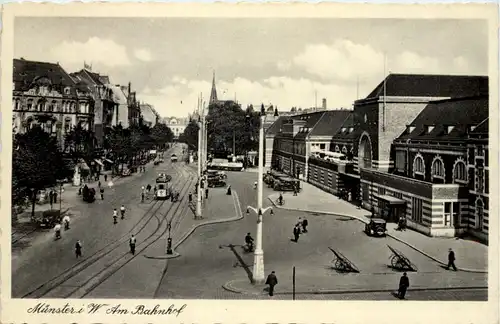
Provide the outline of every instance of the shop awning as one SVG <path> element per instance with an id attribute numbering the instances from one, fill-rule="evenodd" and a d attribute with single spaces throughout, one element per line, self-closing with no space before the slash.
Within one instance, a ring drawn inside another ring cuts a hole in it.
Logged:
<path id="1" fill-rule="evenodd" d="M 382 200 L 390 204 L 391 205 L 405 205 L 406 203 L 406 201 L 390 195 L 378 195 L 374 194 L 374 195 L 377 199 Z"/>
<path id="2" fill-rule="evenodd" d="M 104 166 L 102 162 L 98 159 L 95 159 L 94 161 L 101 166 Z"/>

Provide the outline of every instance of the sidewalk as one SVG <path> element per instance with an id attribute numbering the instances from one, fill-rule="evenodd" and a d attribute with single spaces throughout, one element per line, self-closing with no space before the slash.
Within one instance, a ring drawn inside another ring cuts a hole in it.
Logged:
<path id="1" fill-rule="evenodd" d="M 405 244 L 417 251 L 437 262 L 446 265 L 448 249 L 452 247 L 457 258 L 456 264 L 459 270 L 470 272 L 487 273 L 488 269 L 488 246 L 473 241 L 456 238 L 450 238 L 430 237 L 409 229 L 403 232 L 395 230 L 397 225 L 393 223 L 388 223 L 388 236 Z M 363 209 L 359 209 L 355 206 L 308 183 L 300 182 L 303 190 L 296 196 L 288 192 L 283 195 L 284 201 L 283 207 L 276 204 L 280 193 L 274 193 L 268 196 L 268 198 L 276 208 L 280 208 L 313 213 L 327 214 L 351 217 L 365 223 L 369 221 L 370 213 Z"/>
<path id="2" fill-rule="evenodd" d="M 398 284 L 402 273 L 394 272 L 394 274 L 347 274 L 339 275 L 333 270 L 329 270 L 333 273 L 329 275 L 314 275 L 306 271 L 301 271 L 299 267 L 296 271 L 295 290 L 295 294 L 333 294 L 381 292 L 392 292 L 397 290 Z M 407 274 L 410 279 L 410 286 L 409 291 L 424 290 L 439 290 L 471 288 L 477 289 L 488 287 L 487 279 L 485 274 L 475 274 L 471 281 L 470 274 L 457 272 L 452 274 L 444 273 L 425 273 L 411 272 Z M 231 292 L 248 295 L 262 295 L 267 294 L 266 285 L 262 284 L 253 285 L 248 278 L 229 281 L 223 285 L 224 289 Z M 292 269 L 274 269 L 278 278 L 278 284 L 275 289 L 277 294 L 293 294 L 293 288 Z"/>
<path id="3" fill-rule="evenodd" d="M 177 224 L 172 224 L 172 231 L 173 255 L 159 255 L 153 256 L 149 255 L 145 255 L 146 258 L 155 259 L 168 259 L 180 257 L 182 255 L 175 250 L 194 233 L 197 228 L 203 226 L 235 221 L 239 220 L 243 218 L 238 195 L 234 190 L 231 196 L 226 195 L 226 188 L 217 188 L 209 190 L 209 197 L 207 200 L 203 199 L 204 202 L 203 207 L 203 219 L 194 219 L 196 202 L 195 197 L 193 197 L 193 204 L 183 216 Z"/>

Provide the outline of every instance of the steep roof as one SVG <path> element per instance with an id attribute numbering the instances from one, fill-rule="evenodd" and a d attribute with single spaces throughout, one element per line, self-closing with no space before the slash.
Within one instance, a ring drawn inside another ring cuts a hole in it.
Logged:
<path id="1" fill-rule="evenodd" d="M 295 136 L 295 138 L 299 139 L 306 138 L 317 124 L 326 112 L 324 111 L 319 111 L 321 112 L 316 112 L 298 115 L 292 117 L 293 120 L 302 120 L 306 121 L 304 127 L 310 130 L 308 131 L 299 131 Z"/>
<path id="2" fill-rule="evenodd" d="M 452 98 L 457 97 L 484 95 L 488 95 L 488 76 L 448 75 L 435 75 L 413 74 L 390 74 L 385 79 L 386 96 L 419 97 L 448 97 Z M 374 98 L 384 95 L 384 80 L 365 98 Z"/>
<path id="3" fill-rule="evenodd" d="M 27 91 L 37 79 L 46 78 L 51 82 L 52 86 L 59 89 L 67 86 L 74 87 L 75 83 L 68 73 L 58 64 L 46 62 L 30 61 L 22 59 L 13 59 L 13 74 L 14 90 L 21 91 Z"/>
<path id="4" fill-rule="evenodd" d="M 110 88 L 112 89 L 114 97 L 114 101 L 121 105 L 126 105 L 128 104 L 127 99 L 121 87 L 119 86 L 115 86 L 111 85 Z"/>
<path id="5" fill-rule="evenodd" d="M 289 119 L 291 117 L 285 116 L 279 116 L 277 120 L 267 129 L 266 134 L 267 135 L 275 135 L 279 133 L 281 128 L 284 121 Z"/>
<path id="6" fill-rule="evenodd" d="M 449 140 L 465 138 L 470 131 L 470 126 L 477 126 L 484 122 L 484 120 L 488 118 L 489 108 L 487 95 L 477 97 L 457 98 L 453 99 L 436 101 L 429 103 L 417 117 L 412 122 L 409 126 L 414 127 L 413 130 L 406 129 L 397 139 L 399 141 L 404 141 L 408 139 L 421 140 Z M 429 132 L 429 126 L 434 127 Z M 454 126 L 451 130 L 448 127 Z"/>
<path id="7" fill-rule="evenodd" d="M 333 137 L 333 140 L 337 139 L 338 140 L 348 140 L 357 138 L 362 131 L 359 127 L 355 127 L 354 120 L 354 112 L 353 112 L 347 116 L 344 120 L 342 124 L 338 129 L 336 133 Z M 353 131 L 350 131 L 351 128 L 353 128 Z"/>
<path id="8" fill-rule="evenodd" d="M 348 116 L 352 114 L 352 111 L 346 110 L 335 110 L 331 111 L 325 111 L 322 115 L 320 119 L 314 127 L 308 136 L 333 136 L 341 129 L 342 125 Z"/>

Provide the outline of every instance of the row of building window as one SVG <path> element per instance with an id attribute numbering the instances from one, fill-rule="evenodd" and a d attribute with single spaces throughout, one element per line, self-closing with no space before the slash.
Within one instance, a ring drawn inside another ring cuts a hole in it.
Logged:
<path id="1" fill-rule="evenodd" d="M 78 106 L 78 111 L 77 108 L 77 104 L 74 102 L 63 102 L 61 106 L 54 100 L 51 102 L 43 100 L 39 100 L 35 105 L 33 99 L 28 99 L 25 107 L 27 111 L 52 112 L 63 112 L 72 113 L 77 112 L 87 114 L 90 112 L 90 104 L 86 102 L 81 102 Z M 21 100 L 17 99 L 13 101 L 13 110 L 24 110 Z"/>

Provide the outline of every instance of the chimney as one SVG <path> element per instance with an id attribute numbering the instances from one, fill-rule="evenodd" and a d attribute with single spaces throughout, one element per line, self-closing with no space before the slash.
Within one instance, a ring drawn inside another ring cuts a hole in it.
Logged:
<path id="1" fill-rule="evenodd" d="M 322 100 L 322 107 L 325 111 L 327 108 L 327 100 L 328 99 L 324 98 Z"/>
<path id="2" fill-rule="evenodd" d="M 129 82 L 128 85 L 128 93 L 130 97 L 131 91 L 131 82 Z"/>

